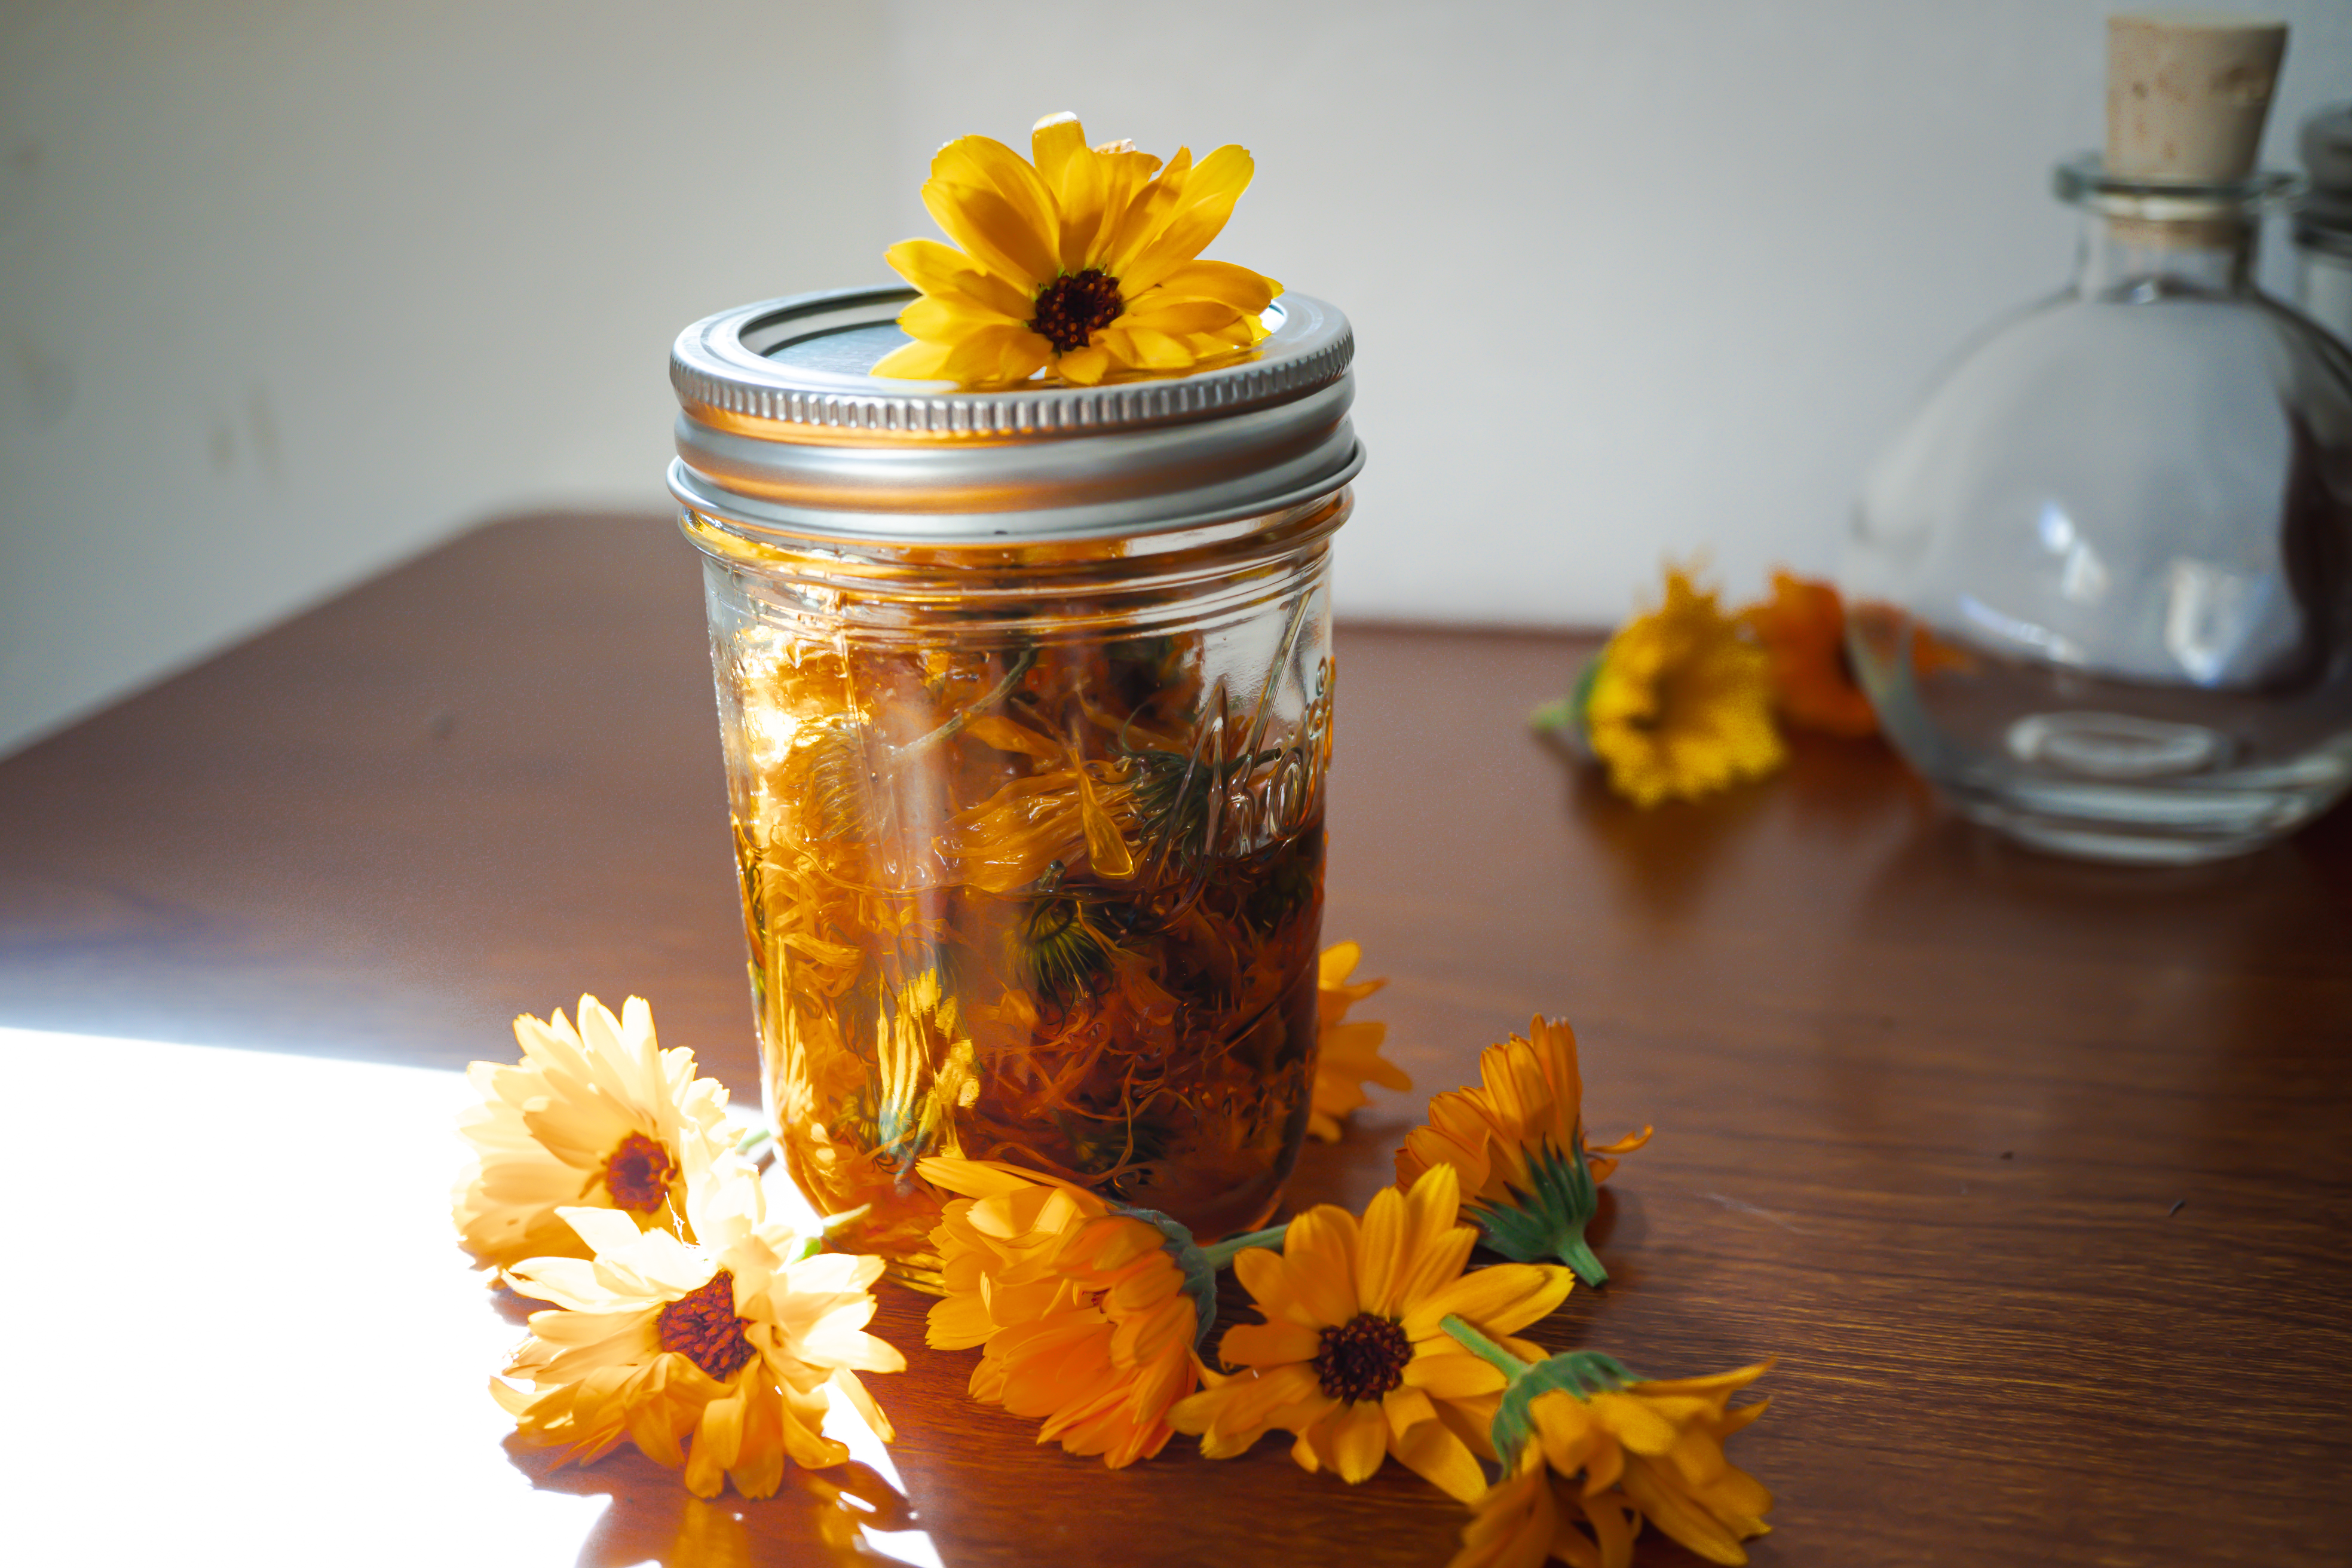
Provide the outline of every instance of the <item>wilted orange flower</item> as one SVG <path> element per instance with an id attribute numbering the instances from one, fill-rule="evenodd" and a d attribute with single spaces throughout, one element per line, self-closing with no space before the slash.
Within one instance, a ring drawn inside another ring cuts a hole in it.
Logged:
<path id="1" fill-rule="evenodd" d="M 1451 1165 L 1430 1169 L 1408 1192 L 1388 1187 L 1374 1196 L 1361 1221 L 1342 1208 L 1318 1205 L 1290 1222 L 1281 1252 L 1244 1250 L 1233 1264 L 1264 1321 L 1228 1329 L 1219 1348 L 1222 1360 L 1248 1369 L 1181 1402 L 1171 1415 L 1177 1430 L 1200 1436 L 1207 1458 L 1234 1458 L 1273 1427 L 1294 1433 L 1293 1458 L 1309 1471 L 1330 1469 L 1350 1483 L 1364 1480 L 1390 1456 L 1465 1502 L 1486 1489 L 1476 1456 L 1491 1452 L 1486 1429 L 1507 1380 L 1441 1328 L 1448 1315 L 1477 1323 L 1490 1336 L 1507 1335 L 1554 1310 L 1574 1283 L 1564 1268 L 1507 1264 L 1464 1274 L 1476 1232 L 1455 1223 L 1460 1191 Z"/>
<path id="2" fill-rule="evenodd" d="M 1412 1132 L 1394 1158 L 1399 1185 L 1412 1184 L 1429 1169 L 1448 1165 L 1459 1173 L 1465 1214 L 1477 1221 L 1494 1248 L 1519 1261 L 1558 1257 L 1591 1285 L 1608 1277 L 1583 1237 L 1597 1204 L 1596 1186 L 1616 1169 L 1616 1157 L 1646 1143 L 1653 1129 L 1588 1150 L 1580 1121 L 1581 1085 L 1574 1035 L 1569 1025 L 1536 1016 L 1526 1039 L 1516 1035 L 1481 1053 L 1482 1086 L 1448 1091 L 1431 1100 L 1428 1124 Z"/>
<path id="3" fill-rule="evenodd" d="M 1866 736 L 1876 731 L 1875 714 L 1868 698 L 1856 682 L 1845 649 L 1845 616 L 1837 590 L 1827 583 L 1800 578 L 1785 571 L 1773 572 L 1771 597 L 1741 612 L 1740 620 L 1754 632 L 1769 660 L 1774 700 L 1779 711 L 1791 725 L 1846 737 Z"/>
<path id="4" fill-rule="evenodd" d="M 1208 1315 L 1199 1310 L 1202 1284 L 1190 1278 L 1167 1233 L 1147 1219 L 1120 1212 L 1086 1190 L 996 1163 L 935 1156 L 919 1163 L 923 1178 L 961 1196 L 947 1203 L 932 1238 L 943 1259 L 943 1298 L 930 1311 L 926 1339 L 935 1349 L 983 1348 L 969 1385 L 973 1398 L 1044 1423 L 1037 1441 L 1058 1440 L 1071 1454 L 1101 1456 L 1114 1468 L 1159 1452 L 1171 1436 L 1168 1410 L 1199 1385 L 1193 1342 Z"/>
<path id="5" fill-rule="evenodd" d="M 1385 979 L 1347 984 L 1360 957 L 1360 945 L 1349 941 L 1331 946 L 1319 956 L 1318 1004 L 1318 1054 L 1308 1131 L 1327 1142 L 1339 1140 L 1345 1117 L 1368 1102 L 1361 1085 L 1368 1080 L 1402 1092 L 1412 1088 L 1410 1077 L 1379 1055 L 1387 1026 L 1381 1022 L 1346 1020 L 1349 1008 L 1385 985 Z"/>
<path id="6" fill-rule="evenodd" d="M 1557 1558 L 1577 1568 L 1630 1568 L 1633 1544 L 1642 1520 L 1620 1494 L 1612 1492 L 1588 1499 L 1555 1481 L 1538 1447 L 1529 1445 L 1517 1466 L 1475 1504 L 1475 1512 L 1463 1533 L 1464 1546 L 1447 1568 L 1538 1568 L 1549 1558 Z"/>
<path id="7" fill-rule="evenodd" d="M 1748 1561 L 1740 1542 L 1766 1532 L 1772 1495 L 1723 1455 L 1722 1441 L 1762 1415 L 1769 1401 L 1730 1411 L 1727 1400 L 1767 1371 L 1769 1363 L 1706 1377 L 1665 1381 L 1636 1379 L 1611 1356 L 1592 1352 L 1568 1352 L 1532 1362 L 1456 1320 L 1446 1330 L 1509 1379 L 1491 1435 L 1507 1478 L 1475 1503 L 1477 1515 L 1465 1532 L 1465 1549 L 1448 1568 L 1533 1568 L 1549 1553 L 1583 1568 L 1628 1568 L 1633 1535 L 1643 1519 L 1703 1558 L 1728 1568 Z"/>
<path id="8" fill-rule="evenodd" d="M 625 1213 L 639 1228 L 674 1226 L 683 1215 L 684 1167 L 690 1145 L 718 1151 L 728 1093 L 715 1079 L 697 1078 L 690 1048 L 659 1049 L 648 1004 L 632 996 L 617 1018 L 593 996 L 582 996 L 576 1029 L 559 1008 L 545 1021 L 525 1015 L 512 1026 L 523 1058 L 515 1064 L 472 1063 L 467 1076 L 482 1100 L 459 1117 L 459 1128 L 476 1150 L 477 1163 L 457 1184 L 453 1212 L 464 1246 L 482 1263 L 505 1266 L 535 1256 L 587 1256 L 584 1244 L 557 1213 L 561 1205 L 603 1207 Z"/>

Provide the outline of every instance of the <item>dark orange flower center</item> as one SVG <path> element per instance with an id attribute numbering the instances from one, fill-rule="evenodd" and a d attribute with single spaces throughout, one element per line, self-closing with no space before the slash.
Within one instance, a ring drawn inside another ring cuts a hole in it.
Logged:
<path id="1" fill-rule="evenodd" d="M 603 1182 L 615 1206 L 645 1215 L 656 1212 L 663 1206 L 670 1187 L 679 1174 L 679 1168 L 663 1144 L 638 1132 L 630 1132 L 609 1155 L 603 1168 Z"/>
<path id="2" fill-rule="evenodd" d="M 1313 1365 L 1324 1393 L 1335 1398 L 1351 1402 L 1376 1399 L 1401 1384 L 1404 1368 L 1412 1358 L 1412 1345 L 1395 1320 L 1361 1312 L 1344 1325 L 1324 1328 Z"/>
<path id="3" fill-rule="evenodd" d="M 1048 340 L 1058 353 L 1066 353 L 1088 346 L 1092 334 L 1120 316 L 1124 306 L 1118 289 L 1118 280 L 1093 268 L 1056 278 L 1041 290 L 1035 301 L 1035 314 L 1029 324 L 1031 330 Z"/>
<path id="4" fill-rule="evenodd" d="M 735 1315 L 732 1272 L 719 1269 L 706 1285 L 664 1307 L 656 1322 L 657 1340 L 663 1350 L 683 1354 L 711 1377 L 724 1382 L 757 1352 L 743 1332 L 750 1321 Z"/>

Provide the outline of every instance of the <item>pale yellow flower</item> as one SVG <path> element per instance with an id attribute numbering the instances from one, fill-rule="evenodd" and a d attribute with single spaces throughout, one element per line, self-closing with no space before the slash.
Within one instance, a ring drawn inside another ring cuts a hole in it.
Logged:
<path id="1" fill-rule="evenodd" d="M 1337 943 L 1321 953 L 1318 970 L 1318 1052 L 1308 1131 L 1324 1142 L 1339 1141 L 1345 1118 L 1369 1101 L 1361 1085 L 1368 1080 L 1402 1092 L 1412 1089 L 1411 1078 L 1379 1054 L 1387 1030 L 1385 1023 L 1346 1019 L 1349 1007 L 1385 985 L 1385 979 L 1349 984 L 1349 978 L 1362 956 L 1358 942 Z"/>
<path id="2" fill-rule="evenodd" d="M 786 1225 L 766 1221 L 759 1178 L 745 1161 L 688 1146 L 686 1210 L 698 1244 L 662 1229 L 639 1230 L 626 1215 L 605 1208 L 564 1207 L 561 1214 L 591 1252 L 589 1258 L 546 1257 L 516 1263 L 509 1271 L 519 1289 L 555 1307 L 530 1316 L 530 1334 L 504 1375 L 490 1387 L 529 1445 L 562 1448 L 558 1463 L 593 1461 L 626 1437 L 659 1464 L 685 1467 L 686 1485 L 699 1497 L 715 1496 L 730 1479 L 746 1498 L 772 1495 L 787 1458 L 810 1468 L 844 1463 L 847 1447 L 820 1434 L 829 1387 L 838 1390 L 886 1441 L 893 1433 L 856 1373 L 902 1371 L 900 1352 L 864 1331 L 876 1307 L 868 1289 L 884 1267 L 878 1258 L 816 1253 Z"/>
<path id="3" fill-rule="evenodd" d="M 926 1337 L 935 1349 L 983 1348 L 969 1385 L 973 1398 L 1043 1422 L 1038 1441 L 1059 1440 L 1074 1455 L 1101 1455 L 1115 1468 L 1158 1453 L 1172 1434 L 1167 1413 L 1200 1384 L 1192 1344 L 1201 1326 L 1199 1299 L 1169 1235 L 1145 1218 L 1118 1211 L 1089 1192 L 1006 1165 L 939 1156 L 920 1162 L 920 1174 L 953 1194 L 931 1238 L 942 1259 L 943 1299 L 931 1309 Z"/>
<path id="4" fill-rule="evenodd" d="M 1719 606 L 1714 591 L 1699 591 L 1685 570 L 1669 568 L 1664 605 L 1622 625 L 1603 648 L 1580 693 L 1577 715 L 1586 744 L 1603 764 L 1612 788 L 1646 809 L 1674 798 L 1693 799 L 1777 769 L 1786 757 L 1773 718 L 1774 692 L 1768 657 Z"/>
<path id="5" fill-rule="evenodd" d="M 1504 1337 L 1551 1312 L 1572 1288 L 1570 1272 L 1559 1267 L 1505 1264 L 1464 1274 L 1477 1233 L 1454 1222 L 1461 1196 L 1453 1167 L 1439 1164 L 1406 1192 L 1388 1187 L 1374 1196 L 1362 1219 L 1333 1205 L 1318 1205 L 1290 1222 L 1280 1256 L 1263 1248 L 1241 1251 L 1232 1264 L 1265 1321 L 1228 1329 L 1219 1348 L 1223 1361 L 1247 1369 L 1181 1401 L 1171 1415 L 1176 1430 L 1200 1436 L 1207 1458 L 1236 1457 L 1271 1428 L 1294 1433 L 1293 1458 L 1309 1471 L 1330 1469 L 1350 1483 L 1369 1479 L 1390 1456 L 1461 1500 L 1473 1500 L 1486 1489 L 1476 1456 L 1492 1453 L 1487 1430 L 1507 1380 L 1440 1326 L 1450 1315 L 1537 1359 L 1541 1350 Z"/>
<path id="6" fill-rule="evenodd" d="M 459 1116 L 460 1130 L 474 1146 L 478 1161 L 457 1184 L 453 1215 L 467 1248 L 484 1264 L 506 1266 L 533 1256 L 586 1256 L 584 1244 L 556 1211 L 562 1206 L 600 1207 L 625 1213 L 638 1228 L 672 1226 L 682 1213 L 683 1168 L 689 1148 L 719 1149 L 728 1094 L 715 1079 L 697 1079 L 691 1049 L 659 1049 L 649 1005 L 631 996 L 618 1019 L 593 996 L 582 996 L 576 1029 L 559 1008 L 546 1021 L 526 1015 L 514 1021 L 522 1060 L 509 1065 L 475 1062 L 467 1077 L 482 1101 Z"/>
<path id="7" fill-rule="evenodd" d="M 988 385 L 1024 382 L 1043 368 L 1076 385 L 1121 377 L 1178 374 L 1245 353 L 1267 335 L 1260 316 L 1282 288 L 1248 268 L 1198 258 L 1223 228 L 1255 170 L 1246 150 L 1221 146 L 1196 165 L 1183 148 L 1166 164 L 1125 144 L 1091 149 L 1074 114 L 1042 120 L 1033 131 L 1034 163 L 990 137 L 966 135 L 940 150 L 921 194 L 928 210 L 960 249 L 924 239 L 892 246 L 885 259 L 923 295 L 901 313 L 898 325 L 916 341 L 883 358 L 873 374 Z"/>

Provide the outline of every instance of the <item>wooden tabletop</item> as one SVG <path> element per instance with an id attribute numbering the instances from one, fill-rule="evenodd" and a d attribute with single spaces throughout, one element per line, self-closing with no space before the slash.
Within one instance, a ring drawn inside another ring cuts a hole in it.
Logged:
<path id="1" fill-rule="evenodd" d="M 482 1384 L 507 1325 L 446 1241 L 446 1079 L 315 1059 L 446 1068 L 513 1053 L 508 1020 L 594 994 L 651 997 L 663 1036 L 748 1098 L 758 1084 L 695 559 L 665 519 L 526 519 L 482 530 L 0 763 L 0 1024 L 17 1074 L 18 1184 L 58 1247 L 30 1293 L 17 1256 L 8 1322 L 91 1381 L 54 1384 L 120 1452 L 65 1454 L 19 1406 L 3 1467 L 47 1518 L 121 1543 L 142 1468 L 167 1463 L 199 1522 L 170 1539 L 251 1561 L 389 1561 L 403 1530 L 440 1531 L 447 1562 L 812 1562 L 1442 1564 L 1465 1515 L 1395 1466 L 1360 1488 L 1297 1471 L 1278 1439 L 1235 1461 L 1204 1462 L 1185 1443 L 1120 1473 L 1034 1444 L 1032 1426 L 964 1399 L 972 1353 L 924 1349 L 921 1300 L 886 1285 L 876 1328 L 908 1352 L 908 1372 L 872 1382 L 900 1431 L 889 1454 L 756 1503 L 694 1504 L 673 1475 L 629 1453 L 574 1473 L 505 1447 Z M 1525 733 L 1526 712 L 1568 682 L 1578 638 L 1343 626 L 1326 938 L 1360 941 L 1396 1058 L 1425 1094 L 1465 1081 L 1479 1048 L 1539 1010 L 1576 1024 L 1594 1133 L 1658 1127 L 1610 1184 L 1596 1237 L 1612 1283 L 1576 1293 L 1535 1338 L 1610 1351 L 1654 1376 L 1707 1372 L 1776 1354 L 1771 1414 L 1732 1449 L 1780 1498 L 1759 1563 L 2327 1563 L 2352 1558 L 2352 826 L 2345 812 L 2250 859 L 2188 871 L 2102 869 L 2018 852 L 1954 820 L 1876 743 L 1801 740 L 1784 775 L 1704 805 L 1636 813 Z M 49 1204 L 88 1166 L 83 1124 L 30 1111 L 27 1080 L 94 1090 L 108 1181 L 221 1221 L 179 1225 L 174 1281 L 141 1283 L 135 1197 L 101 1215 Z M 1380 1094 L 1338 1147 L 1308 1146 L 1291 1198 L 1361 1205 L 1383 1180 L 1421 1099 Z M 334 1222 L 341 1193 L 417 1259 L 406 1286 Z M 234 1362 L 253 1373 L 153 1411 L 158 1394 Z M 104 1356 L 58 1295 L 103 1300 Z M 1695 1561 L 1651 1538 L 1641 1563 Z"/>

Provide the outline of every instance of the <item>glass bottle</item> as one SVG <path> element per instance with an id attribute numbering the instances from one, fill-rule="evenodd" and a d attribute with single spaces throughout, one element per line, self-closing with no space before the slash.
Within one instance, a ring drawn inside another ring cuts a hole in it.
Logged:
<path id="1" fill-rule="evenodd" d="M 2307 316 L 2352 344 L 2352 102 L 2330 106 L 2308 118 L 2303 128 L 2298 145 L 2306 172 L 2308 189 L 2296 212 L 2293 236 L 2297 256 L 2297 305 Z"/>
<path id="2" fill-rule="evenodd" d="M 2340 342 L 2254 288 L 2252 265 L 2262 216 L 2288 194 L 2284 176 L 2240 171 L 2205 178 L 2112 173 L 2114 161 L 2087 155 L 2056 169 L 2056 194 L 2083 210 L 2082 247 L 2071 286 L 1999 328 L 1958 360 L 1886 451 L 1865 484 L 1843 570 L 1850 654 L 1892 742 L 1961 811 L 2039 847 L 2098 858 L 2175 863 L 2238 853 L 2278 837 L 2323 810 L 2352 784 L 2352 358 Z"/>
<path id="3" fill-rule="evenodd" d="M 687 535 L 701 551 L 766 1101 L 790 1172 L 821 1213 L 851 1215 L 837 1245 L 883 1256 L 902 1281 L 936 1289 L 938 1194 L 917 1168 L 927 1154 L 1005 1161 L 1176 1217 L 1204 1240 L 1259 1225 L 1275 1208 L 1305 1133 L 1315 1060 L 1325 776 L 1333 717 L 1327 564 L 1361 457 L 1348 419 L 1349 335 L 1337 310 L 1297 296 L 1279 303 L 1274 336 L 1247 362 L 1167 382 L 968 394 L 873 380 L 865 368 L 904 339 L 891 321 L 911 293 L 889 289 L 802 297 L 716 316 L 680 337 L 672 374 L 685 408 L 671 480 Z"/>

